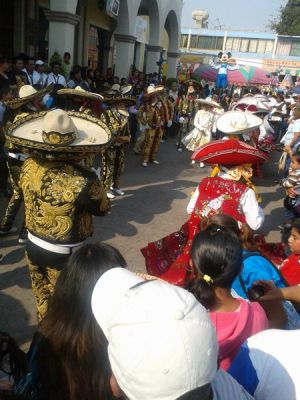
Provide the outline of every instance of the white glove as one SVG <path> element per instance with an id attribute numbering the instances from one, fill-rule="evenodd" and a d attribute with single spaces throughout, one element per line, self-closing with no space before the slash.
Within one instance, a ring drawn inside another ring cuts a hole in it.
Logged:
<path id="1" fill-rule="evenodd" d="M 169 129 L 172 125 L 172 120 L 168 120 L 167 126 Z"/>
<path id="2" fill-rule="evenodd" d="M 180 117 L 179 120 L 179 121 L 180 124 L 184 124 L 185 122 L 185 118 L 184 117 Z"/>

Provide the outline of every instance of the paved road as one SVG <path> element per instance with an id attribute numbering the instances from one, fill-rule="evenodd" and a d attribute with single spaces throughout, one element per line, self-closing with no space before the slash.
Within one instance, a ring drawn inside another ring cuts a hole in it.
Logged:
<path id="1" fill-rule="evenodd" d="M 109 215 L 94 220 L 95 230 L 92 241 L 104 241 L 118 248 L 126 259 L 131 269 L 138 271 L 144 271 L 143 258 L 139 250 L 150 241 L 158 239 L 171 232 L 177 230 L 186 219 L 186 208 L 190 195 L 201 179 L 209 173 L 209 168 L 201 169 L 196 165 L 190 165 L 188 152 L 178 153 L 172 139 L 161 145 L 160 154 L 160 166 L 152 165 L 146 169 L 139 166 L 139 158 L 129 152 L 126 170 L 122 186 L 126 192 L 125 197 L 120 197 L 113 201 L 112 209 Z M 24 257 L 24 247 L 18 245 L 16 235 L 0 239 L 1 252 L 4 256 L 0 264 L 0 308 L 1 312 L 0 331 L 6 331 L 13 335 L 22 346 L 26 348 L 36 328 L 35 303 L 31 290 L 29 275 Z M 266 214 L 266 219 L 263 230 L 269 240 L 279 240 L 280 235 L 276 226 L 282 222 L 282 202 L 283 192 L 281 188 L 275 184 L 277 165 L 273 160 L 264 167 L 264 178 L 256 179 L 256 183 L 263 200 L 262 205 Z M 3 199 L 0 199 L 0 212 L 2 213 L 5 205 Z M 22 213 L 20 212 L 17 221 L 19 226 L 21 222 Z"/>

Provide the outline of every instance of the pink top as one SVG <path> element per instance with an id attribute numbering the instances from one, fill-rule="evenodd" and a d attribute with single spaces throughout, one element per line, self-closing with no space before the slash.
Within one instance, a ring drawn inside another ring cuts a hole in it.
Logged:
<path id="1" fill-rule="evenodd" d="M 219 347 L 219 351 L 220 367 L 225 370 L 228 369 L 233 359 L 239 350 L 244 341 L 253 335 L 268 328 L 268 320 L 264 311 L 258 302 L 251 303 L 241 299 L 236 299 L 240 302 L 240 306 L 235 312 L 210 312 L 210 318 L 216 330 Z"/>

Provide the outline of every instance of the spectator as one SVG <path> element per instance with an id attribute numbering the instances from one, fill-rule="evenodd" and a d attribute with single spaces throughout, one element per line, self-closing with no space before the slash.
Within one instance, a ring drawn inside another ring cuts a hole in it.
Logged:
<path id="1" fill-rule="evenodd" d="M 114 248 L 108 245 L 95 243 L 82 246 L 79 250 L 73 253 L 66 267 L 61 273 L 58 279 L 48 313 L 40 325 L 31 345 L 29 353 L 30 368 L 28 377 L 30 381 L 32 390 L 31 397 L 45 400 L 73 400 L 86 399 L 90 400 L 113 399 L 109 387 L 110 370 L 107 354 L 107 342 L 93 316 L 91 306 L 91 297 L 94 286 L 103 273 L 113 268 L 119 267 L 126 268 L 126 262 L 120 253 Z M 20 383 L 18 391 L 25 388 Z"/>
<path id="2" fill-rule="evenodd" d="M 52 72 L 49 73 L 46 84 L 48 86 L 51 84 L 55 85 L 54 86 L 54 90 L 56 90 L 63 87 L 66 87 L 66 81 L 63 75 L 60 74 L 61 66 L 62 65 L 58 62 L 56 61 L 51 64 L 51 66 Z"/>
<path id="3" fill-rule="evenodd" d="M 10 100 L 13 98 L 13 93 L 12 89 L 8 86 L 3 86 L 5 87 L 0 88 L 0 178 L 0 194 L 4 195 L 8 195 L 7 189 L 8 173 L 8 169 L 6 161 L 6 156 L 4 148 L 5 142 L 5 138 L 3 130 L 3 118 L 5 110 L 5 105 L 4 107 L 3 101 Z"/>
<path id="4" fill-rule="evenodd" d="M 35 61 L 33 58 L 29 57 L 28 57 L 26 61 L 25 67 L 23 70 L 23 71 L 26 75 L 28 84 L 36 88 L 37 85 L 39 84 L 40 76 L 35 69 Z"/>
<path id="5" fill-rule="evenodd" d="M 272 280 L 277 287 L 284 288 L 287 284 L 279 272 L 277 267 L 260 253 L 258 246 L 253 236 L 253 231 L 245 223 L 240 229 L 236 220 L 230 216 L 225 214 L 216 214 L 209 219 L 209 224 L 218 224 L 232 231 L 241 238 L 243 247 L 242 256 L 243 262 L 241 272 L 235 279 L 232 285 L 235 294 L 244 299 L 249 299 L 250 294 L 249 291 L 257 280 Z M 293 305 L 287 302 L 276 301 L 268 304 L 261 303 L 269 319 L 269 326 L 276 328 L 280 328 L 284 327 L 290 329 L 300 328 L 300 318 Z M 283 325 L 287 322 L 286 326 Z"/>
<path id="6" fill-rule="evenodd" d="M 26 73 L 23 71 L 24 65 L 24 61 L 21 55 L 16 57 L 15 56 L 14 62 L 12 68 L 12 69 L 8 74 L 10 87 L 11 86 L 15 88 L 18 89 L 23 85 L 25 84 L 29 84 Z"/>
<path id="7" fill-rule="evenodd" d="M 191 263 L 195 276 L 189 287 L 191 291 L 201 303 L 205 307 L 210 311 L 210 315 L 212 322 L 216 329 L 219 346 L 219 356 L 221 368 L 227 370 L 240 347 L 247 338 L 260 331 L 268 328 L 268 320 L 261 306 L 257 302 L 250 303 L 240 298 L 233 298 L 231 294 L 231 287 L 233 282 L 240 272 L 242 264 L 242 253 L 241 242 L 237 235 L 220 225 L 212 224 L 194 237 L 191 250 Z"/>
<path id="8" fill-rule="evenodd" d="M 225 400 L 250 399 L 251 397 L 244 391 L 224 372 L 217 372 L 217 358 L 218 354 L 215 333 L 205 309 L 196 300 L 193 296 L 183 289 L 158 280 L 146 281 L 127 270 L 117 268 L 103 274 L 96 285 L 92 297 L 92 307 L 94 315 L 108 341 L 108 353 L 112 371 L 110 383 L 114 396 L 120 398 L 134 399 L 171 400 L 178 399 Z"/>
<path id="9" fill-rule="evenodd" d="M 63 57 L 63 61 L 62 65 L 63 65 L 65 79 L 68 80 L 70 79 L 70 74 L 72 69 L 71 58 L 71 54 L 69 52 L 65 52 Z"/>
<path id="10" fill-rule="evenodd" d="M 230 367 L 229 372 L 256 400 L 284 400 L 295 400 L 300 398 L 300 391 L 299 368 L 298 364 L 300 356 L 300 349 L 299 345 L 300 337 L 300 330 L 285 331 L 283 330 L 266 330 L 255 335 L 247 340 Z"/>
<path id="11" fill-rule="evenodd" d="M 285 215 L 289 217 L 289 220 L 285 221 L 284 228 L 287 229 L 291 228 L 291 223 L 293 219 L 300 216 L 300 153 L 298 149 L 293 153 L 290 146 L 286 146 L 286 149 L 288 149 L 291 160 L 288 177 L 282 180 L 282 186 L 287 190 L 293 188 L 293 193 L 293 197 L 290 197 L 288 193 L 284 201 Z"/>
<path id="12" fill-rule="evenodd" d="M 78 65 L 76 66 L 74 66 L 70 76 L 71 79 L 68 81 L 67 86 L 67 87 L 71 89 L 75 89 L 78 86 L 85 90 L 90 91 L 90 88 L 87 82 L 82 79 L 81 67 Z"/>
<path id="13" fill-rule="evenodd" d="M 0 57 L 0 88 L 4 88 L 10 86 L 10 81 L 9 76 L 7 72 L 8 68 L 8 63 L 6 58 L 2 57 Z"/>
<path id="14" fill-rule="evenodd" d="M 96 87 L 95 75 L 93 70 L 91 69 L 87 69 L 86 71 L 86 75 L 85 79 L 89 86 L 91 90 L 91 91 L 95 91 Z"/>
<path id="15" fill-rule="evenodd" d="M 300 218 L 296 218 L 292 223 L 292 227 L 290 235 L 288 241 L 289 247 L 292 253 L 283 263 L 281 267 L 281 272 L 284 278 L 285 278 L 289 285 L 300 285 L 300 267 L 299 269 L 300 261 Z"/>
<path id="16" fill-rule="evenodd" d="M 39 75 L 39 79 L 37 84 L 36 85 L 36 89 L 41 89 L 46 86 L 47 76 L 48 76 L 45 72 L 45 63 L 41 60 L 37 60 L 35 64 L 36 70 L 36 71 Z"/>

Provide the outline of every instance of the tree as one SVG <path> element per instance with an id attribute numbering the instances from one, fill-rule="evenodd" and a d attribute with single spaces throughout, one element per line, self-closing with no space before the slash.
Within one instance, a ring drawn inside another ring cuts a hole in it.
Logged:
<path id="1" fill-rule="evenodd" d="M 274 30 L 279 34 L 284 35 L 289 35 L 300 36 L 300 0 L 288 0 L 286 6 L 280 8 L 280 11 L 278 19 L 271 22 L 270 27 Z"/>

